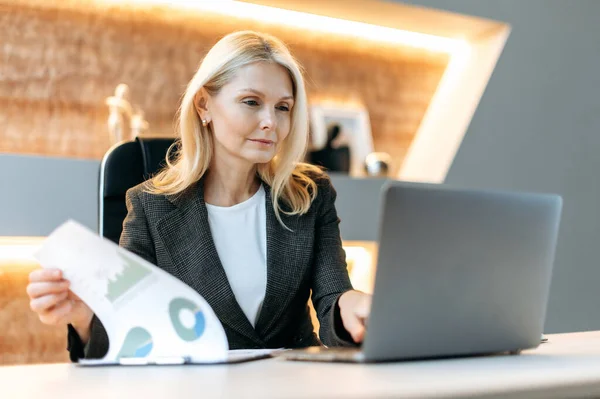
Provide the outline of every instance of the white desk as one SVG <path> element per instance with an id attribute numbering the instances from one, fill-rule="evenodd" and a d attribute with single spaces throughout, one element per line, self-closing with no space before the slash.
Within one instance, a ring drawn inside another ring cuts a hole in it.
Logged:
<path id="1" fill-rule="evenodd" d="M 227 366 L 172 366 L 83 368 L 70 364 L 0 367 L 0 399 L 35 398 L 197 398 L 243 398 L 247 397 L 270 398 L 320 398 L 341 397 L 345 398 L 408 397 L 544 397 L 600 397 L 600 331 L 583 333 L 549 335 L 549 342 L 532 351 L 528 351 L 518 356 L 503 356 L 365 365 L 309 363 L 272 359 Z"/>

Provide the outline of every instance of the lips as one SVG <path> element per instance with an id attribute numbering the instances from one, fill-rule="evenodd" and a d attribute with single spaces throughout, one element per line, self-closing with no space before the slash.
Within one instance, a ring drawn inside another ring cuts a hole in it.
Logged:
<path id="1" fill-rule="evenodd" d="M 262 139 L 250 139 L 250 141 L 251 141 L 263 144 L 268 145 L 274 144 L 274 142 L 270 140 Z"/>

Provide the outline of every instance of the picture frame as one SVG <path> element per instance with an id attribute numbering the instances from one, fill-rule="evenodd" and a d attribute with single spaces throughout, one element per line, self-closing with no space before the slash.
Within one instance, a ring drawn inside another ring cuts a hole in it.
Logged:
<path id="1" fill-rule="evenodd" d="M 328 128 L 335 124 L 340 126 L 340 135 L 331 143 L 335 146 L 348 145 L 350 152 L 350 168 L 349 175 L 354 176 L 366 176 L 364 165 L 367 156 L 374 151 L 373 141 L 369 116 L 367 109 L 361 105 L 353 104 L 346 104 L 323 102 L 312 103 L 309 107 L 311 139 L 310 140 L 309 151 L 314 151 L 323 149 L 327 143 L 328 137 Z"/>

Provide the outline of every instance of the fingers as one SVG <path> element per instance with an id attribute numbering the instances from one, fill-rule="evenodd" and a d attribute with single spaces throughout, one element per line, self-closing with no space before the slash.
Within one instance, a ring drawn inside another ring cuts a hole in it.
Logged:
<path id="1" fill-rule="evenodd" d="M 63 277 L 62 275 L 62 271 L 58 269 L 36 269 L 29 274 L 29 281 L 32 282 L 60 281 Z"/>
<path id="2" fill-rule="evenodd" d="M 353 313 L 347 313 L 346 317 L 342 317 L 342 320 L 344 327 L 352 337 L 354 342 L 359 343 L 363 341 L 365 332 L 365 326 L 362 319 Z"/>
<path id="3" fill-rule="evenodd" d="M 46 312 L 39 313 L 39 318 L 42 323 L 50 325 L 54 325 L 67 324 L 67 320 L 69 315 L 72 310 L 72 302 L 68 300 L 64 300 L 50 310 Z"/>
<path id="4" fill-rule="evenodd" d="M 33 282 L 28 285 L 26 290 L 29 297 L 33 299 L 52 294 L 59 294 L 66 293 L 68 290 L 70 285 L 69 281 L 65 280 L 58 280 L 60 281 L 40 282 Z"/>
<path id="5" fill-rule="evenodd" d="M 371 296 L 365 295 L 364 295 L 361 300 L 356 307 L 354 311 L 357 317 L 361 318 L 359 319 L 367 320 L 370 313 L 371 307 L 371 300 L 372 300 Z"/>
<path id="6" fill-rule="evenodd" d="M 30 308 L 37 313 L 39 318 L 42 323 L 50 325 L 59 325 L 68 323 L 79 312 L 77 309 L 84 309 L 78 304 L 82 303 L 78 296 L 70 291 L 70 281 L 64 280 L 62 271 L 58 269 L 38 269 L 33 271 L 29 275 L 29 283 L 27 287 L 27 293 L 31 299 L 30 302 Z"/>
<path id="7" fill-rule="evenodd" d="M 360 343 L 363 341 L 366 331 L 366 326 L 370 312 L 372 299 L 370 295 L 357 291 L 348 291 L 340 297 L 339 303 L 343 325 L 356 343 Z"/>
<path id="8" fill-rule="evenodd" d="M 41 313 L 48 312 L 52 308 L 58 304 L 66 299 L 68 295 L 68 291 L 62 292 L 64 293 L 46 295 L 30 300 L 30 309 L 37 313 Z"/>

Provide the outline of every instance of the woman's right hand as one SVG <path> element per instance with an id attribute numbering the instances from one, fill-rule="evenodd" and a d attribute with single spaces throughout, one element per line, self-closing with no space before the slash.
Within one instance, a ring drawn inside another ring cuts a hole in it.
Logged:
<path id="1" fill-rule="evenodd" d="M 39 315 L 38 316 L 42 323 L 55 326 L 71 324 L 76 330 L 84 344 L 89 340 L 91 323 L 94 313 L 84 302 L 69 289 L 70 284 L 68 280 L 63 279 L 62 271 L 58 269 L 36 269 L 29 274 L 29 283 L 27 287 L 27 293 L 30 299 L 30 308 Z"/>

